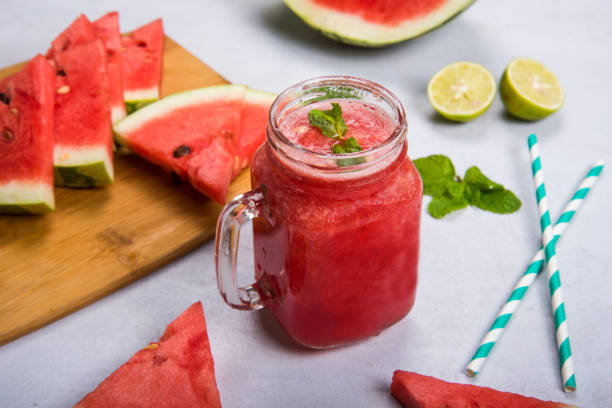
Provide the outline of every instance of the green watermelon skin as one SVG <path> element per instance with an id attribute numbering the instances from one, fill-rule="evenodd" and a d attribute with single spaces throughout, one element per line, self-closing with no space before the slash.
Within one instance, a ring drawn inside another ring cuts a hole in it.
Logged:
<path id="1" fill-rule="evenodd" d="M 127 112 L 130 113 L 159 99 L 160 95 L 163 66 L 164 36 L 163 23 L 161 19 L 157 19 L 125 35 L 121 38 L 123 50 L 122 54 L 123 66 L 123 78 L 124 98 Z"/>
<path id="2" fill-rule="evenodd" d="M 121 407 L 140 408 L 176 408 L 197 407 L 220 408 L 221 404 L 214 373 L 214 365 L 207 333 L 202 304 L 198 302 L 192 305 L 167 327 L 158 343 L 153 343 L 139 351 L 107 378 L 92 392 L 75 405 L 76 408 L 114 408 Z"/>
<path id="3" fill-rule="evenodd" d="M 380 47 L 414 38 L 438 27 L 470 6 L 476 0 L 424 0 L 418 1 L 392 0 L 284 0 L 287 6 L 306 23 L 326 36 L 337 41 L 359 46 L 370 47 Z"/>
<path id="4" fill-rule="evenodd" d="M 499 391 L 490 388 L 466 384 L 450 383 L 436 378 L 402 370 L 394 371 L 391 387 L 391 394 L 406 408 L 532 408 L 578 408 L 574 406 L 557 402 L 545 401 L 513 393 Z"/>
<path id="5" fill-rule="evenodd" d="M 53 181 L 53 133 L 54 71 L 46 59 L 41 55 L 37 55 L 17 73 L 0 81 L 0 92 L 3 96 L 0 105 L 0 213 L 40 213 L 54 210 Z"/>
<path id="6" fill-rule="evenodd" d="M 115 10 L 101 17 L 93 22 L 96 33 L 105 46 L 107 55 L 107 71 L 109 82 L 109 98 L 112 123 L 116 123 L 127 115 L 126 114 L 123 91 L 123 69 L 122 46 L 119 25 L 119 15 Z"/>

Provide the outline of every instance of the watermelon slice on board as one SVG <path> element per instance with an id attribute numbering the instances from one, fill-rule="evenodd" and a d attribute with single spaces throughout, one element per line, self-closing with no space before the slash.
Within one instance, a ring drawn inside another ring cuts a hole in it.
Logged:
<path id="1" fill-rule="evenodd" d="M 466 384 L 450 383 L 436 378 L 402 370 L 394 371 L 391 387 L 391 393 L 405 408 L 472 408 L 476 407 L 486 408 L 578 408 L 574 406 L 557 402 L 545 401 L 513 393 L 499 391 L 490 388 Z"/>
<path id="2" fill-rule="evenodd" d="M 122 47 L 121 38 L 119 28 L 119 16 L 117 12 L 110 12 L 97 20 L 93 23 L 98 37 L 101 39 L 106 49 L 107 57 L 107 72 L 109 80 L 109 98 L 111 113 L 111 119 L 114 124 L 126 116 L 123 89 L 123 70 Z"/>
<path id="3" fill-rule="evenodd" d="M 41 55 L 37 55 L 17 73 L 0 81 L 0 213 L 41 213 L 54 209 L 53 181 L 53 114 L 55 73 L 48 61 Z"/>
<path id="4" fill-rule="evenodd" d="M 160 93 L 163 65 L 164 34 L 162 20 L 158 19 L 125 35 L 121 38 L 123 49 L 122 57 L 123 61 L 124 96 L 127 112 L 130 113 L 160 98 Z"/>
<path id="5" fill-rule="evenodd" d="M 168 326 L 158 343 L 153 343 L 139 351 L 108 377 L 92 392 L 75 405 L 75 408 L 104 407 L 121 407 L 142 408 L 197 407 L 220 408 L 221 404 L 214 373 L 214 364 L 211 352 L 202 305 L 198 302 L 192 305 Z"/>
<path id="6" fill-rule="evenodd" d="M 378 47 L 406 40 L 420 35 L 439 26 L 469 6 L 475 0 L 421 0 L 417 1 L 395 0 L 284 0 L 288 7 L 306 23 L 330 38 L 355 45 L 374 47 Z"/>
<path id="7" fill-rule="evenodd" d="M 234 171 L 236 141 L 241 131 L 241 117 L 246 87 L 241 85 L 218 85 L 174 94 L 134 112 L 114 126 L 116 140 L 137 154 L 169 171 L 176 173 L 180 178 L 189 181 L 194 188 L 219 203 L 224 203 Z"/>

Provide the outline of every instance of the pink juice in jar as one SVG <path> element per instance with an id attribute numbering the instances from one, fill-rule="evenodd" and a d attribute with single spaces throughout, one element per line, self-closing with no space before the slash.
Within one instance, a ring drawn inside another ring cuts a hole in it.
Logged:
<path id="1" fill-rule="evenodd" d="M 388 92 L 377 99 L 335 99 L 296 104 L 278 99 L 272 108 L 267 143 L 257 151 L 252 164 L 252 186 L 263 192 L 264 203 L 261 215 L 253 219 L 256 289 L 263 305 L 268 308 L 292 338 L 303 345 L 314 348 L 324 348 L 347 344 L 375 335 L 404 317 L 414 305 L 416 291 L 422 188 L 420 176 L 407 154 L 406 125 L 403 110 L 395 97 L 383 88 L 368 81 L 357 83 L 368 92 Z M 339 103 L 348 129 L 345 138 L 354 137 L 363 148 L 362 152 L 349 155 L 332 155 L 331 148 L 337 141 L 323 135 L 319 129 L 308 124 L 308 111 L 312 109 L 328 110 L 331 102 Z M 343 157 L 360 157 L 351 167 L 338 166 Z"/>

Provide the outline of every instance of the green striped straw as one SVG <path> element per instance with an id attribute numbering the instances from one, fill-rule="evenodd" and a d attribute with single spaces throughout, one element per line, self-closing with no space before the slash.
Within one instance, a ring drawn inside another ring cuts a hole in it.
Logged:
<path id="1" fill-rule="evenodd" d="M 567 323 L 560 276 L 557 264 L 554 236 L 549 210 L 544 181 L 544 176 L 537 141 L 535 134 L 531 134 L 528 139 L 528 144 L 532 162 L 532 170 L 540 219 L 540 224 L 542 232 L 542 240 L 544 249 L 552 308 L 556 331 L 556 337 L 561 367 L 561 373 L 564 391 L 571 392 L 576 391 L 576 384 Z"/>
<path id="2" fill-rule="evenodd" d="M 501 309 L 493 323 L 481 342 L 477 350 L 466 368 L 466 374 L 473 377 L 479 373 L 487 358 L 517 309 L 528 290 L 538 276 L 545 261 L 544 249 L 541 245 L 538 251 L 517 283 L 507 301 Z M 575 192 L 554 226 L 554 238 L 555 244 L 560 238 L 571 221 L 580 208 L 589 191 L 593 187 L 604 167 L 604 162 L 601 160 L 594 163 Z"/>

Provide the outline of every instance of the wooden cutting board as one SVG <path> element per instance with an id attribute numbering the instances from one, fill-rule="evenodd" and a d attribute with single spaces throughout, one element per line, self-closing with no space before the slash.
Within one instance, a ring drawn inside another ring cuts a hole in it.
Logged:
<path id="1" fill-rule="evenodd" d="M 4 344 L 89 304 L 143 276 L 202 244 L 214 235 L 216 222 L 221 206 L 207 199 L 185 184 L 177 185 L 170 176 L 157 167 L 137 157 L 128 155 L 115 157 L 115 183 L 107 188 L 84 190 L 55 188 L 56 211 L 40 216 L 16 216 L 0 215 L 0 345 Z M 165 43 L 162 95 L 210 85 L 228 83 L 225 79 L 168 37 Z M 231 185 L 227 199 L 250 189 L 249 172 L 245 169 Z M 22 64 L 0 70 L 0 78 L 18 70 Z M 207 267 L 213 273 L 213 264 Z"/>

